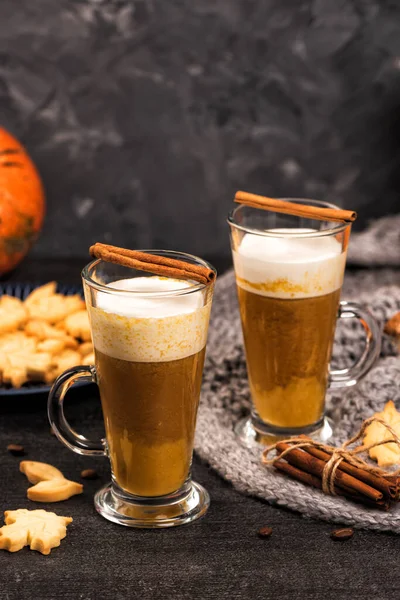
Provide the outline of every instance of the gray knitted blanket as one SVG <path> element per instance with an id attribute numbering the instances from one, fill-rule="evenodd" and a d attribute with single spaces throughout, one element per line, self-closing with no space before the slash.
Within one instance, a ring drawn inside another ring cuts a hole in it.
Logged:
<path id="1" fill-rule="evenodd" d="M 247 449 L 239 445 L 233 433 L 233 428 L 237 420 L 249 412 L 250 400 L 233 272 L 229 272 L 220 278 L 217 283 L 210 329 L 201 405 L 199 412 L 195 449 L 218 473 L 242 492 L 262 498 L 269 502 L 298 511 L 307 516 L 367 528 L 400 532 L 400 506 L 386 513 L 361 507 L 343 498 L 326 496 L 319 491 L 287 478 L 261 464 L 260 451 L 256 449 Z M 389 340 L 384 339 L 380 361 L 371 372 L 356 386 L 347 390 L 333 393 L 328 398 L 328 413 L 337 423 L 332 444 L 340 445 L 358 430 L 363 420 L 382 408 L 388 400 L 393 399 L 400 407 L 400 358 Z M 374 275 L 368 271 L 346 276 L 342 297 L 367 304 L 381 323 L 395 312 L 400 310 L 400 287 L 394 285 L 398 276 L 395 272 L 384 271 L 378 275 L 378 281 L 391 284 L 378 287 L 372 292 L 368 291 L 374 283 Z M 361 352 L 363 335 L 360 326 L 347 320 L 338 326 L 334 350 L 334 367 L 339 368 L 352 363 Z"/>

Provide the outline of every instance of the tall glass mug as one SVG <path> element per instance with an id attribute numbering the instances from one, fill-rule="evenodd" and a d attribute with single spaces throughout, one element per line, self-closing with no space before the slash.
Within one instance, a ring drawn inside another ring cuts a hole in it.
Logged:
<path id="1" fill-rule="evenodd" d="M 102 488 L 94 497 L 97 511 L 111 521 L 134 527 L 167 527 L 190 522 L 204 515 L 209 505 L 209 496 L 204 488 L 191 480 L 190 470 L 209 319 L 213 293 L 213 284 L 202 284 L 157 276 L 97 260 L 88 265 L 82 272 L 86 303 L 89 314 L 95 354 L 95 366 L 71 368 L 57 379 L 49 395 L 48 410 L 50 422 L 58 438 L 72 450 L 80 454 L 108 456 L 111 463 L 112 483 Z M 91 441 L 72 430 L 65 419 L 63 407 L 64 398 L 70 386 L 78 380 L 94 381 L 99 386 L 107 439 Z M 157 250 L 152 253 L 212 268 L 203 260 L 186 254 Z"/>
<path id="2" fill-rule="evenodd" d="M 234 209 L 228 220 L 231 231 L 231 242 L 253 409 L 250 417 L 240 422 L 235 430 L 243 444 L 268 443 L 278 436 L 312 434 L 323 439 L 329 438 L 332 432 L 329 422 L 324 417 L 326 388 L 353 386 L 370 369 L 379 354 L 381 336 L 378 324 L 368 310 L 352 302 L 339 302 L 351 225 L 313 220 L 261 210 L 242 205 Z M 352 368 L 334 371 L 329 368 L 337 318 L 358 318 L 365 328 L 366 344 L 363 354 Z M 291 202 L 335 208 L 332 204 L 310 200 L 290 199 Z"/>

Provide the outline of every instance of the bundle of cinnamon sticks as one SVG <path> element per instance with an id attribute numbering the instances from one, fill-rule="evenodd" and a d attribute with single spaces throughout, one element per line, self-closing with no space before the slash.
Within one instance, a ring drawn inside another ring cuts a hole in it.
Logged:
<path id="1" fill-rule="evenodd" d="M 339 462 L 334 474 L 333 485 L 333 490 L 335 494 L 363 504 L 369 507 L 373 507 L 384 510 L 388 510 L 392 504 L 400 499 L 400 477 L 387 475 L 379 475 L 359 466 L 354 466 L 344 459 Z M 306 445 L 301 448 L 296 447 L 292 448 L 292 444 L 285 442 L 278 442 L 275 446 L 277 456 L 272 461 L 267 459 L 264 452 L 263 462 L 272 465 L 281 472 L 303 483 L 319 489 L 323 489 L 324 470 L 332 455 L 332 451 L 328 445 L 324 449 L 318 448 L 309 440 L 311 445 Z M 305 436 L 301 436 L 305 441 L 309 439 Z"/>

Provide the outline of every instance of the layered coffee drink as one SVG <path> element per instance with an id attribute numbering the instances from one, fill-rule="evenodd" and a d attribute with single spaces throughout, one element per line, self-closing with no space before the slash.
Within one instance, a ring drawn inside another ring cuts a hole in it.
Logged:
<path id="1" fill-rule="evenodd" d="M 331 354 L 346 257 L 340 242 L 332 236 L 310 237 L 303 235 L 314 230 L 296 229 L 275 229 L 259 235 L 247 233 L 233 253 L 250 388 L 256 412 L 262 421 L 276 428 L 289 429 L 303 428 L 318 423 L 323 417 Z"/>
<path id="2" fill-rule="evenodd" d="M 105 422 L 107 442 L 114 480 L 125 492 L 141 497 L 157 497 L 172 493 L 182 487 L 189 474 L 192 454 L 196 417 L 199 399 L 211 302 L 204 303 L 203 291 L 190 291 L 191 283 L 174 279 L 151 276 L 121 280 L 108 284 L 114 290 L 121 290 L 121 295 L 100 292 L 97 297 L 97 306 L 89 309 L 95 353 L 97 374 Z M 173 296 L 174 290 L 179 291 L 179 295 Z M 188 293 L 181 293 L 187 287 Z M 129 292 L 125 297 L 123 291 Z"/>

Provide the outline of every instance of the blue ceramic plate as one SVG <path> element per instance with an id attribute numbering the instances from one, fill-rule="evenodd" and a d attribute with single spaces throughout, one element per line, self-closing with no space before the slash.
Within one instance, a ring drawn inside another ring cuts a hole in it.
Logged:
<path id="1" fill-rule="evenodd" d="M 42 383 L 26 383 L 20 388 L 7 387 L 0 385 L 0 397 L 7 396 L 18 396 L 31 395 L 48 394 L 51 388 L 50 385 Z M 23 300 L 27 297 L 32 290 L 44 284 L 38 283 L 4 283 L 0 284 L 0 296 L 4 294 L 16 297 Z M 57 287 L 57 292 L 67 295 L 79 294 L 83 295 L 82 288 L 81 286 L 66 285 L 59 284 Z M 73 387 L 79 387 L 89 385 L 88 383 L 78 383 Z"/>

